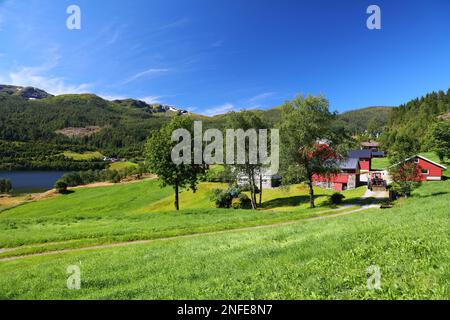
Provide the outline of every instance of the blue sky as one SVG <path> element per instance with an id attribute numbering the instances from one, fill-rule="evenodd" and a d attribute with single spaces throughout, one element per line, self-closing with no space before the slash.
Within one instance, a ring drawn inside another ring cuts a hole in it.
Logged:
<path id="1" fill-rule="evenodd" d="M 129 97 L 174 105 L 200 113 L 213 114 L 245 108 L 267 108 L 279 105 L 299 93 L 324 94 L 330 101 L 332 109 L 341 111 L 373 105 L 397 105 L 431 91 L 450 88 L 450 2 L 446 0 L 405 1 L 401 0 L 286 1 L 240 0 L 135 0 L 131 1 L 71 0 L 0 0 L 0 83 L 37 86 L 54 94 L 92 92 L 109 99 Z M 70 30 L 66 29 L 67 7 L 72 4 L 80 6 L 82 14 L 82 30 Z M 367 7 L 373 3 L 381 7 L 382 30 L 370 30 L 366 28 Z"/>

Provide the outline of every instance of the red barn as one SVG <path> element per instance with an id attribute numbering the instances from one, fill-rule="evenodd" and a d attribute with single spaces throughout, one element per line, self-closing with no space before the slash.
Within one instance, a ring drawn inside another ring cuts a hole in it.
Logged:
<path id="1" fill-rule="evenodd" d="M 359 186 L 360 182 L 360 172 L 359 163 L 358 159 L 348 159 L 348 160 L 339 164 L 341 172 L 337 174 L 332 175 L 328 177 L 315 175 L 313 176 L 313 180 L 314 184 L 323 188 L 333 189 L 337 191 L 347 190 L 350 189 L 354 189 Z"/>
<path id="2" fill-rule="evenodd" d="M 438 181 L 442 180 L 443 173 L 443 169 L 444 170 L 448 169 L 446 167 L 422 156 L 418 155 L 405 160 L 407 161 L 414 160 L 414 161 L 418 166 L 421 172 L 421 180 L 424 181 Z"/>
<path id="3" fill-rule="evenodd" d="M 370 150 L 351 150 L 353 151 L 349 151 L 348 157 L 350 158 L 354 158 L 359 159 L 359 166 L 361 170 L 366 171 L 370 171 L 371 169 L 372 151 Z"/>

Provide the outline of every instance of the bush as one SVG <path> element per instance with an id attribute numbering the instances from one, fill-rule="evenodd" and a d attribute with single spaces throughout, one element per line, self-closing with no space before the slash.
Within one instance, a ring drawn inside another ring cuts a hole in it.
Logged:
<path id="1" fill-rule="evenodd" d="M 232 205 L 231 205 L 233 209 L 251 209 L 252 207 L 250 198 L 245 194 L 240 194 L 239 197 L 232 200 Z"/>
<path id="2" fill-rule="evenodd" d="M 9 193 L 12 189 L 12 185 L 10 180 L 6 179 L 0 179 L 0 193 Z"/>
<path id="3" fill-rule="evenodd" d="M 330 196 L 330 202 L 335 205 L 338 205 L 342 203 L 343 199 L 345 199 L 345 196 L 338 192 L 334 193 Z"/>
<path id="4" fill-rule="evenodd" d="M 61 180 L 58 180 L 55 184 L 55 188 L 58 193 L 63 194 L 67 193 L 67 189 L 68 187 L 67 183 Z"/>
<path id="5" fill-rule="evenodd" d="M 233 199 L 237 200 L 239 199 L 241 195 L 241 191 L 239 188 L 233 187 L 226 190 L 220 189 L 214 189 L 210 197 L 210 200 L 215 202 L 216 208 L 228 208 L 232 207 Z"/>

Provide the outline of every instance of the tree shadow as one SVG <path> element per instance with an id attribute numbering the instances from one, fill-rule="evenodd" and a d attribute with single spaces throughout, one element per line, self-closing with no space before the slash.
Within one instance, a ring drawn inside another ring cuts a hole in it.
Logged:
<path id="1" fill-rule="evenodd" d="M 62 195 L 67 195 L 75 193 L 75 191 L 73 190 L 68 190 L 58 193 Z"/>
<path id="2" fill-rule="evenodd" d="M 309 196 L 307 195 L 303 195 L 301 196 L 295 196 L 283 198 L 278 198 L 267 201 L 263 203 L 262 204 L 262 208 L 267 209 L 273 209 L 279 207 L 287 207 L 298 206 L 307 202 L 309 202 Z M 315 195 L 315 199 L 319 198 Z"/>
<path id="3" fill-rule="evenodd" d="M 429 194 L 424 195 L 418 194 L 417 194 L 414 195 L 413 193 L 412 197 L 419 198 L 426 198 L 438 196 L 445 195 L 449 194 L 450 192 L 449 192 L 439 191 L 441 192 L 436 192 Z"/>

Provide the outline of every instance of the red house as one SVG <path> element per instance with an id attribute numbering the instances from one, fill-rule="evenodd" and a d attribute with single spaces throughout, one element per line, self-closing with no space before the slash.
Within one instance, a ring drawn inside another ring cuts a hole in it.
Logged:
<path id="1" fill-rule="evenodd" d="M 355 150 L 349 151 L 348 157 L 350 158 L 354 158 L 359 159 L 359 164 L 360 170 L 366 171 L 370 171 L 371 169 L 372 151 L 370 150 L 364 149 L 366 150 Z"/>
<path id="2" fill-rule="evenodd" d="M 354 189 L 359 186 L 360 180 L 360 170 L 359 163 L 358 159 L 348 159 L 347 161 L 343 162 L 339 165 L 341 172 L 337 174 L 332 175 L 328 177 L 315 175 L 313 176 L 313 180 L 314 184 L 323 188 L 332 189 L 339 191 L 351 189 Z"/>
<path id="3" fill-rule="evenodd" d="M 414 160 L 414 161 L 418 166 L 421 172 L 421 180 L 424 181 L 438 181 L 442 180 L 443 173 L 443 169 L 444 170 L 448 169 L 446 167 L 422 156 L 418 155 L 415 156 L 410 158 L 404 161 L 409 161 Z"/>

